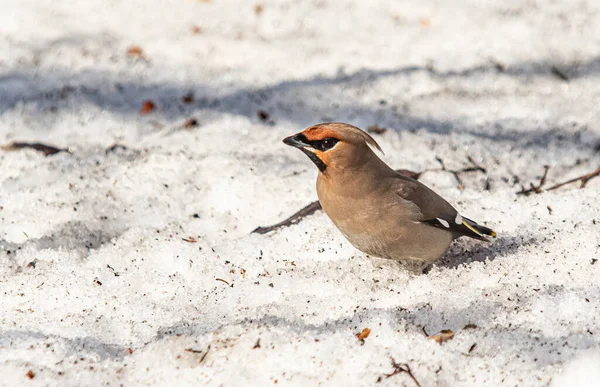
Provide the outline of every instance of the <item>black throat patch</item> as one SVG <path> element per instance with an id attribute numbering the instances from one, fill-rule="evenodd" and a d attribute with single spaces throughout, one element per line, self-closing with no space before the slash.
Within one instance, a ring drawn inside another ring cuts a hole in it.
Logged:
<path id="1" fill-rule="evenodd" d="M 321 172 L 325 172 L 327 165 L 314 153 L 310 151 L 303 148 L 300 148 L 301 152 L 302 150 L 318 168 Z"/>

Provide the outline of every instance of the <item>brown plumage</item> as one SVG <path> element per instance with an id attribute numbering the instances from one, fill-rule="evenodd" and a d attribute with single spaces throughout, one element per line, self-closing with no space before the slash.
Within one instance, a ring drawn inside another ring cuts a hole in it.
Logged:
<path id="1" fill-rule="evenodd" d="M 495 232 L 462 216 L 446 201 L 422 183 L 398 173 L 388 166 L 370 148 L 382 150 L 370 135 L 358 128 L 344 123 L 326 123 L 312 126 L 297 134 L 283 140 L 287 145 L 298 147 L 318 166 L 317 193 L 324 211 L 340 231 L 356 248 L 370 255 L 398 260 L 414 260 L 432 263 L 444 253 L 454 238 L 465 236 L 487 241 L 486 235 L 496 236 Z"/>

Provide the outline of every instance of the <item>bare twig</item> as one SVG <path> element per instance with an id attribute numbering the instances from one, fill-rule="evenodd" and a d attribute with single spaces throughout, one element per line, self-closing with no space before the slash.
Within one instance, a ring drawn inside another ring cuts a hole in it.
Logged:
<path id="1" fill-rule="evenodd" d="M 562 80 L 562 81 L 569 82 L 569 78 L 565 73 L 565 72 L 555 66 L 552 66 L 550 69 L 551 74 Z"/>
<path id="2" fill-rule="evenodd" d="M 477 344 L 478 343 L 473 343 L 470 348 L 469 347 L 468 354 L 469 354 L 476 348 Z"/>
<path id="3" fill-rule="evenodd" d="M 555 190 L 565 185 L 580 181 L 580 188 L 584 188 L 589 181 L 595 177 L 600 176 L 600 167 L 594 171 L 572 179 L 566 181 L 561 183 L 556 184 L 544 190 L 549 191 Z M 517 194 L 528 195 L 532 193 L 538 194 L 544 191 L 543 187 L 546 183 L 546 179 L 549 167 L 545 166 L 545 171 L 537 186 L 530 182 L 530 189 L 526 189 L 522 187 L 521 191 L 517 192 Z"/>
<path id="4" fill-rule="evenodd" d="M 474 159 L 469 155 L 467 155 L 467 158 L 469 162 L 474 166 L 470 168 L 466 168 L 462 170 L 463 172 L 478 171 L 483 172 L 481 173 L 487 174 L 487 170 L 474 161 Z"/>
<path id="5" fill-rule="evenodd" d="M 581 182 L 580 188 L 584 188 L 589 181 L 589 180 L 600 175 L 600 168 L 599 168 L 594 171 L 585 175 L 574 178 L 562 183 L 556 184 L 547 189 L 548 191 L 557 189 L 563 186 L 574 182 L 579 181 Z"/>
<path id="6" fill-rule="evenodd" d="M 462 179 L 460 175 L 461 173 L 474 172 L 482 172 L 485 176 L 485 189 L 489 190 L 490 186 L 488 177 L 486 169 L 475 162 L 471 156 L 467 156 L 468 161 L 473 165 L 459 170 L 451 170 L 447 168 L 443 160 L 438 156 L 436 156 L 436 160 L 440 163 L 441 167 L 441 171 L 449 172 L 454 176 L 457 182 L 459 190 L 464 190 L 465 187 Z"/>
<path id="7" fill-rule="evenodd" d="M 487 169 L 483 167 L 479 164 L 475 162 L 473 158 L 469 155 L 467 155 L 467 158 L 469 162 L 473 165 L 472 170 L 473 171 L 479 171 L 483 173 L 485 177 L 484 188 L 484 190 L 490 190 L 490 185 L 489 176 L 487 172 Z M 463 172 L 470 172 L 469 168 L 465 169 L 463 169 Z"/>
<path id="8" fill-rule="evenodd" d="M 210 343 L 207 347 L 207 348 L 205 351 L 192 348 L 188 348 L 184 349 L 184 351 L 195 354 L 203 354 L 200 359 L 198 363 L 199 364 L 201 364 L 205 359 L 209 352 L 211 348 L 211 347 Z"/>
<path id="9" fill-rule="evenodd" d="M 545 164 L 543 174 L 537 186 L 532 183 L 534 182 L 530 182 L 530 188 L 525 190 L 525 186 L 521 186 L 521 191 L 517 192 L 517 194 L 528 195 L 531 193 L 541 193 L 542 189 L 545 184 L 548 173 L 550 166 L 546 165 Z"/>
<path id="10" fill-rule="evenodd" d="M 211 348 L 211 345 L 209 344 L 206 351 L 202 357 L 201 358 L 199 362 L 200 365 L 205 359 L 209 352 Z"/>
<path id="11" fill-rule="evenodd" d="M 52 146 L 40 143 L 15 142 L 12 143 L 1 147 L 1 148 L 7 151 L 13 151 L 28 148 L 36 150 L 42 152 L 46 156 L 52 155 L 61 152 L 65 152 L 72 153 L 71 149 L 65 148 L 59 148 Z"/>
<path id="12" fill-rule="evenodd" d="M 389 378 L 396 375 L 400 373 L 407 373 L 417 386 L 417 387 L 421 387 L 420 383 L 418 381 L 411 371 L 410 366 L 406 363 L 396 363 L 396 362 L 392 357 L 391 359 L 394 370 L 391 374 L 386 374 L 384 377 Z"/>
<path id="13" fill-rule="evenodd" d="M 107 264 L 106 266 L 110 271 L 111 269 L 111 271 L 115 277 L 119 277 L 120 275 L 114 268 Z"/>
<path id="14" fill-rule="evenodd" d="M 265 234 L 272 231 L 298 223 L 304 218 L 314 213 L 318 210 L 322 209 L 321 205 L 319 201 L 315 201 L 306 206 L 288 218 L 283 221 L 273 225 L 264 227 L 260 226 L 253 230 L 252 233 Z"/>
<path id="15" fill-rule="evenodd" d="M 121 144 L 115 143 L 113 145 L 105 149 L 105 154 L 107 154 L 107 155 L 113 152 L 121 151 L 125 151 L 128 149 L 127 146 Z"/>

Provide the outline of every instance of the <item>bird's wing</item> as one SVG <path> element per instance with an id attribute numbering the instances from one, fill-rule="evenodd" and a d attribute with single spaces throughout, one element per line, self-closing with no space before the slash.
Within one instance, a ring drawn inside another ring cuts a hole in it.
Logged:
<path id="1" fill-rule="evenodd" d="M 485 235 L 496 236 L 494 231 L 460 215 L 447 201 L 423 184 L 411 178 L 398 174 L 391 182 L 393 191 L 403 199 L 414 204 L 419 210 L 421 214 L 415 214 L 415 220 L 428 225 L 446 230 L 458 236 L 467 236 L 477 239 L 487 241 Z"/>
<path id="2" fill-rule="evenodd" d="M 429 219 L 420 222 L 452 232 L 457 236 L 465 236 L 484 241 L 489 241 L 484 235 L 489 235 L 495 238 L 496 233 L 492 230 L 484 226 L 479 225 L 473 221 L 458 214 L 456 219 L 454 221 L 441 218 Z M 460 223 L 455 221 L 460 219 Z"/>

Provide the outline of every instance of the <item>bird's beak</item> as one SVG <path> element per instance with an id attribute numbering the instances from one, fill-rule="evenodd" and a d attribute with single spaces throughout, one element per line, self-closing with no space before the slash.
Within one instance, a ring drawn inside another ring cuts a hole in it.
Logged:
<path id="1" fill-rule="evenodd" d="M 306 142 L 307 140 L 305 136 L 301 133 L 297 134 L 283 139 L 283 143 L 290 146 L 298 148 L 302 148 L 311 146 L 310 144 Z"/>
<path id="2" fill-rule="evenodd" d="M 298 148 L 310 158 L 317 166 L 321 172 L 325 171 L 327 167 L 325 163 L 315 154 L 315 150 L 311 143 L 303 133 L 299 133 L 297 134 L 283 139 L 283 142 L 287 145 Z"/>

